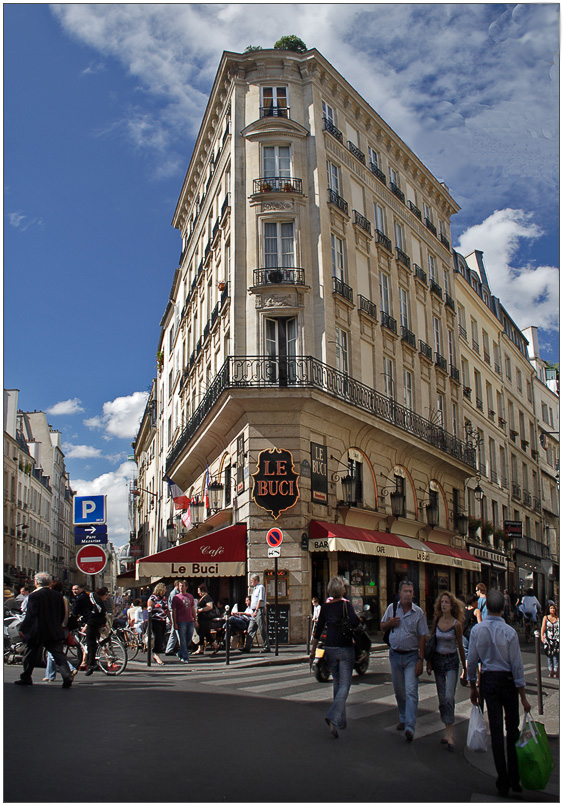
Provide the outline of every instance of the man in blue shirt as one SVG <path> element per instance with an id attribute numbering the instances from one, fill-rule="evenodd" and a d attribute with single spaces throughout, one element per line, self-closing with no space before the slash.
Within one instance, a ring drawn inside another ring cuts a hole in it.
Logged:
<path id="1" fill-rule="evenodd" d="M 517 632 L 503 620 L 504 597 L 500 590 L 491 590 L 487 596 L 488 614 L 482 622 L 475 625 L 471 631 L 467 666 L 473 704 L 478 704 L 479 696 L 476 684 L 478 663 L 481 663 L 480 693 L 487 706 L 493 755 L 497 776 L 496 786 L 500 796 L 508 797 L 509 787 L 515 792 L 521 792 L 515 743 L 519 736 L 519 717 L 518 694 L 525 712 L 529 711 L 531 707 L 526 697 L 524 670 Z M 506 724 L 506 756 L 504 748 L 503 710 Z"/>
<path id="2" fill-rule="evenodd" d="M 424 613 L 420 607 L 413 603 L 414 589 L 413 583 L 404 579 L 399 585 L 399 602 L 394 616 L 392 603 L 387 607 L 380 625 L 383 631 L 392 628 L 389 635 L 390 647 L 390 660 L 393 686 L 399 712 L 398 730 L 404 730 L 407 741 L 412 741 L 414 737 L 418 704 L 418 679 L 423 670 L 423 660 L 428 630 Z"/>
<path id="3" fill-rule="evenodd" d="M 481 612 L 482 618 L 484 619 L 488 613 L 486 601 L 487 593 L 487 586 L 483 583 L 478 583 L 476 586 L 476 593 L 479 598 L 478 601 L 478 607 Z"/>

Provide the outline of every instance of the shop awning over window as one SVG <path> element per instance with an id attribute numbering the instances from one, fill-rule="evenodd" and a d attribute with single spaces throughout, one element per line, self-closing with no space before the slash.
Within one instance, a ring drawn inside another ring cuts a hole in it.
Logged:
<path id="1" fill-rule="evenodd" d="M 246 572 L 246 524 L 236 524 L 146 557 L 139 559 L 136 564 L 136 579 L 143 576 L 154 577 L 212 577 L 243 576 Z"/>
<path id="2" fill-rule="evenodd" d="M 480 559 L 464 549 L 456 548 L 429 541 L 423 544 L 431 551 L 437 555 L 441 555 L 442 559 L 441 564 L 450 565 L 468 570 L 477 571 L 481 570 L 481 563 Z"/>

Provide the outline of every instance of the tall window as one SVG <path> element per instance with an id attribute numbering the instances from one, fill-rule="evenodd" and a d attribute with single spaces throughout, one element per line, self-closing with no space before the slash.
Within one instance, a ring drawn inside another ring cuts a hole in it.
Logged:
<path id="1" fill-rule="evenodd" d="M 376 229 L 380 231 L 381 233 L 386 234 L 385 209 L 377 203 L 374 203 L 374 216 Z"/>
<path id="2" fill-rule="evenodd" d="M 437 283 L 436 268 L 436 262 L 435 258 L 432 254 L 428 253 L 428 261 L 429 279 Z"/>
<path id="3" fill-rule="evenodd" d="M 448 351 L 450 367 L 456 367 L 455 341 L 454 337 L 453 330 L 448 328 Z"/>
<path id="4" fill-rule="evenodd" d="M 408 292 L 404 288 L 400 287 L 399 290 L 400 318 L 400 322 L 401 326 L 407 329 L 410 329 L 409 305 L 408 296 Z"/>
<path id="5" fill-rule="evenodd" d="M 391 311 L 390 301 L 389 284 L 389 278 L 387 274 L 381 271 L 379 273 L 380 310 L 382 312 L 390 315 Z"/>
<path id="6" fill-rule="evenodd" d="M 425 219 L 428 219 L 431 223 L 432 221 L 432 211 L 429 205 L 425 202 L 423 202 L 423 215 Z"/>
<path id="7" fill-rule="evenodd" d="M 443 278 L 444 292 L 449 296 L 451 296 L 451 292 L 450 275 L 448 270 L 444 268 L 443 273 Z"/>
<path id="8" fill-rule="evenodd" d="M 323 117 L 327 119 L 331 124 L 336 125 L 336 113 L 332 106 L 331 106 L 326 102 L 322 100 L 322 105 Z"/>
<path id="9" fill-rule="evenodd" d="M 445 426 L 444 411 L 444 396 L 441 394 L 436 394 L 436 421 L 439 426 L 443 427 Z"/>
<path id="10" fill-rule="evenodd" d="M 395 186 L 400 187 L 399 176 L 397 172 L 393 167 L 389 166 L 389 174 L 390 180 Z"/>
<path id="11" fill-rule="evenodd" d="M 331 242 L 332 268 L 333 276 L 344 282 L 345 278 L 344 251 L 344 243 L 340 238 L 333 234 L 331 234 Z"/>
<path id="12" fill-rule="evenodd" d="M 293 222 L 264 222 L 264 246 L 265 268 L 275 268 L 277 267 L 286 268 L 295 266 L 294 233 L 294 226 Z"/>
<path id="13" fill-rule="evenodd" d="M 288 102 L 287 87 L 283 86 L 279 87 L 262 87 L 262 102 L 263 116 L 288 117 Z"/>
<path id="14" fill-rule="evenodd" d="M 394 364 L 393 360 L 385 356 L 383 358 L 384 392 L 386 396 L 394 398 L 394 378 L 395 374 L 394 369 Z"/>
<path id="15" fill-rule="evenodd" d="M 291 175 L 291 169 L 290 146 L 263 146 L 263 176 L 269 178 L 289 178 Z"/>
<path id="16" fill-rule="evenodd" d="M 452 433 L 454 437 L 457 437 L 458 433 L 457 423 L 458 419 L 458 407 L 457 403 L 452 403 Z"/>
<path id="17" fill-rule="evenodd" d="M 368 158 L 370 163 L 376 167 L 380 168 L 380 158 L 378 152 L 373 149 L 368 144 Z"/>
<path id="18" fill-rule="evenodd" d="M 432 320 L 433 322 L 433 326 L 434 348 L 436 354 L 442 355 L 441 346 L 441 324 L 439 318 L 433 316 Z"/>
<path id="19" fill-rule="evenodd" d="M 330 161 L 327 161 L 327 175 L 328 187 L 340 196 L 339 167 Z"/>
<path id="20" fill-rule="evenodd" d="M 404 229 L 403 225 L 396 221 L 394 221 L 394 226 L 395 244 L 401 251 L 405 252 L 405 240 Z"/>
<path id="21" fill-rule="evenodd" d="M 413 376 L 411 372 L 407 370 L 404 370 L 403 400 L 403 403 L 406 409 L 413 410 Z"/>
<path id="22" fill-rule="evenodd" d="M 336 354 L 336 369 L 344 374 L 348 374 L 348 332 L 338 327 L 335 328 Z"/>
<path id="23" fill-rule="evenodd" d="M 267 379 L 271 382 L 279 383 L 280 385 L 295 382 L 296 375 L 295 358 L 297 351 L 297 319 L 293 317 L 287 318 L 282 317 L 278 318 L 265 319 L 265 353 L 272 361 L 267 364 Z"/>

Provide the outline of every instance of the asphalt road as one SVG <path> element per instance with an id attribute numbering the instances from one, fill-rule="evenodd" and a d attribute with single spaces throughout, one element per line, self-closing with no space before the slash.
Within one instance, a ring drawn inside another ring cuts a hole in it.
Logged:
<path id="1" fill-rule="evenodd" d="M 317 684 L 306 664 L 254 667 L 208 663 L 209 658 L 197 658 L 189 668 L 170 658 L 164 668 L 132 663 L 121 677 L 109 678 L 97 673 L 86 679 L 81 673 L 70 691 L 41 681 L 42 669 L 35 670 L 35 685 L 26 689 L 13 686 L 19 667 L 5 667 L 4 717 L 5 723 L 5 802 L 304 802 L 479 802 L 497 800 L 493 776 L 469 763 L 463 750 L 467 729 L 467 689 L 457 688 L 458 721 L 454 735 L 458 748 L 452 755 L 439 741 L 443 733 L 437 714 L 434 681 L 423 675 L 416 740 L 409 745 L 395 728 L 397 717 L 386 654 L 373 657 L 367 676 L 354 678 L 348 709 L 349 726 L 337 741 L 331 737 L 323 720 L 331 694 L 331 684 Z M 558 801 L 553 793 L 524 793 L 524 801 Z M 558 741 L 551 744 L 558 754 Z"/>

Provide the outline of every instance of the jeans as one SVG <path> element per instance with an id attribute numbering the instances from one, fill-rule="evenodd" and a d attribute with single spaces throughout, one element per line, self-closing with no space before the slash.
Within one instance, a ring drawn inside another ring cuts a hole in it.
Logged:
<path id="1" fill-rule="evenodd" d="M 497 773 L 497 787 L 502 788 L 519 783 L 518 763 L 515 746 L 519 736 L 519 716 L 518 693 L 511 674 L 507 672 L 489 672 L 483 671 L 481 677 L 481 693 L 486 703 L 490 729 L 493 757 Z M 504 745 L 503 710 L 506 727 L 506 756 Z"/>
<path id="2" fill-rule="evenodd" d="M 168 641 L 165 650 L 165 654 L 170 654 L 174 652 L 178 638 L 177 636 L 177 632 L 172 625 L 170 632 Z"/>
<path id="3" fill-rule="evenodd" d="M 327 661 L 333 678 L 333 703 L 326 715 L 326 719 L 330 720 L 339 729 L 346 728 L 346 702 L 351 685 L 355 656 L 354 647 L 325 647 Z"/>
<path id="4" fill-rule="evenodd" d="M 435 653 L 432 659 L 432 666 L 435 676 L 436 685 L 439 702 L 439 709 L 442 722 L 446 725 L 453 725 L 455 722 L 454 710 L 455 712 L 455 694 L 459 672 L 459 661 L 457 652 L 450 655 L 442 655 Z"/>
<path id="5" fill-rule="evenodd" d="M 189 622 L 177 622 L 177 629 L 179 641 L 179 645 L 178 658 L 187 662 L 189 659 L 189 648 L 191 643 L 195 625 L 193 621 Z"/>
<path id="6" fill-rule="evenodd" d="M 390 661 L 393 686 L 399 712 L 399 721 L 405 725 L 405 730 L 409 730 L 414 734 L 418 705 L 418 678 L 415 671 L 418 659 L 418 649 L 406 654 L 399 654 L 390 648 Z"/>
<path id="7" fill-rule="evenodd" d="M 552 672 L 558 672 L 559 666 L 559 660 L 558 653 L 551 656 L 547 656 L 548 671 Z"/>
<path id="8" fill-rule="evenodd" d="M 251 648 L 254 637 L 259 628 L 265 649 L 270 649 L 269 637 L 267 629 L 266 610 L 265 606 L 258 609 L 256 616 L 251 618 L 247 633 L 246 646 L 248 650 Z"/>

